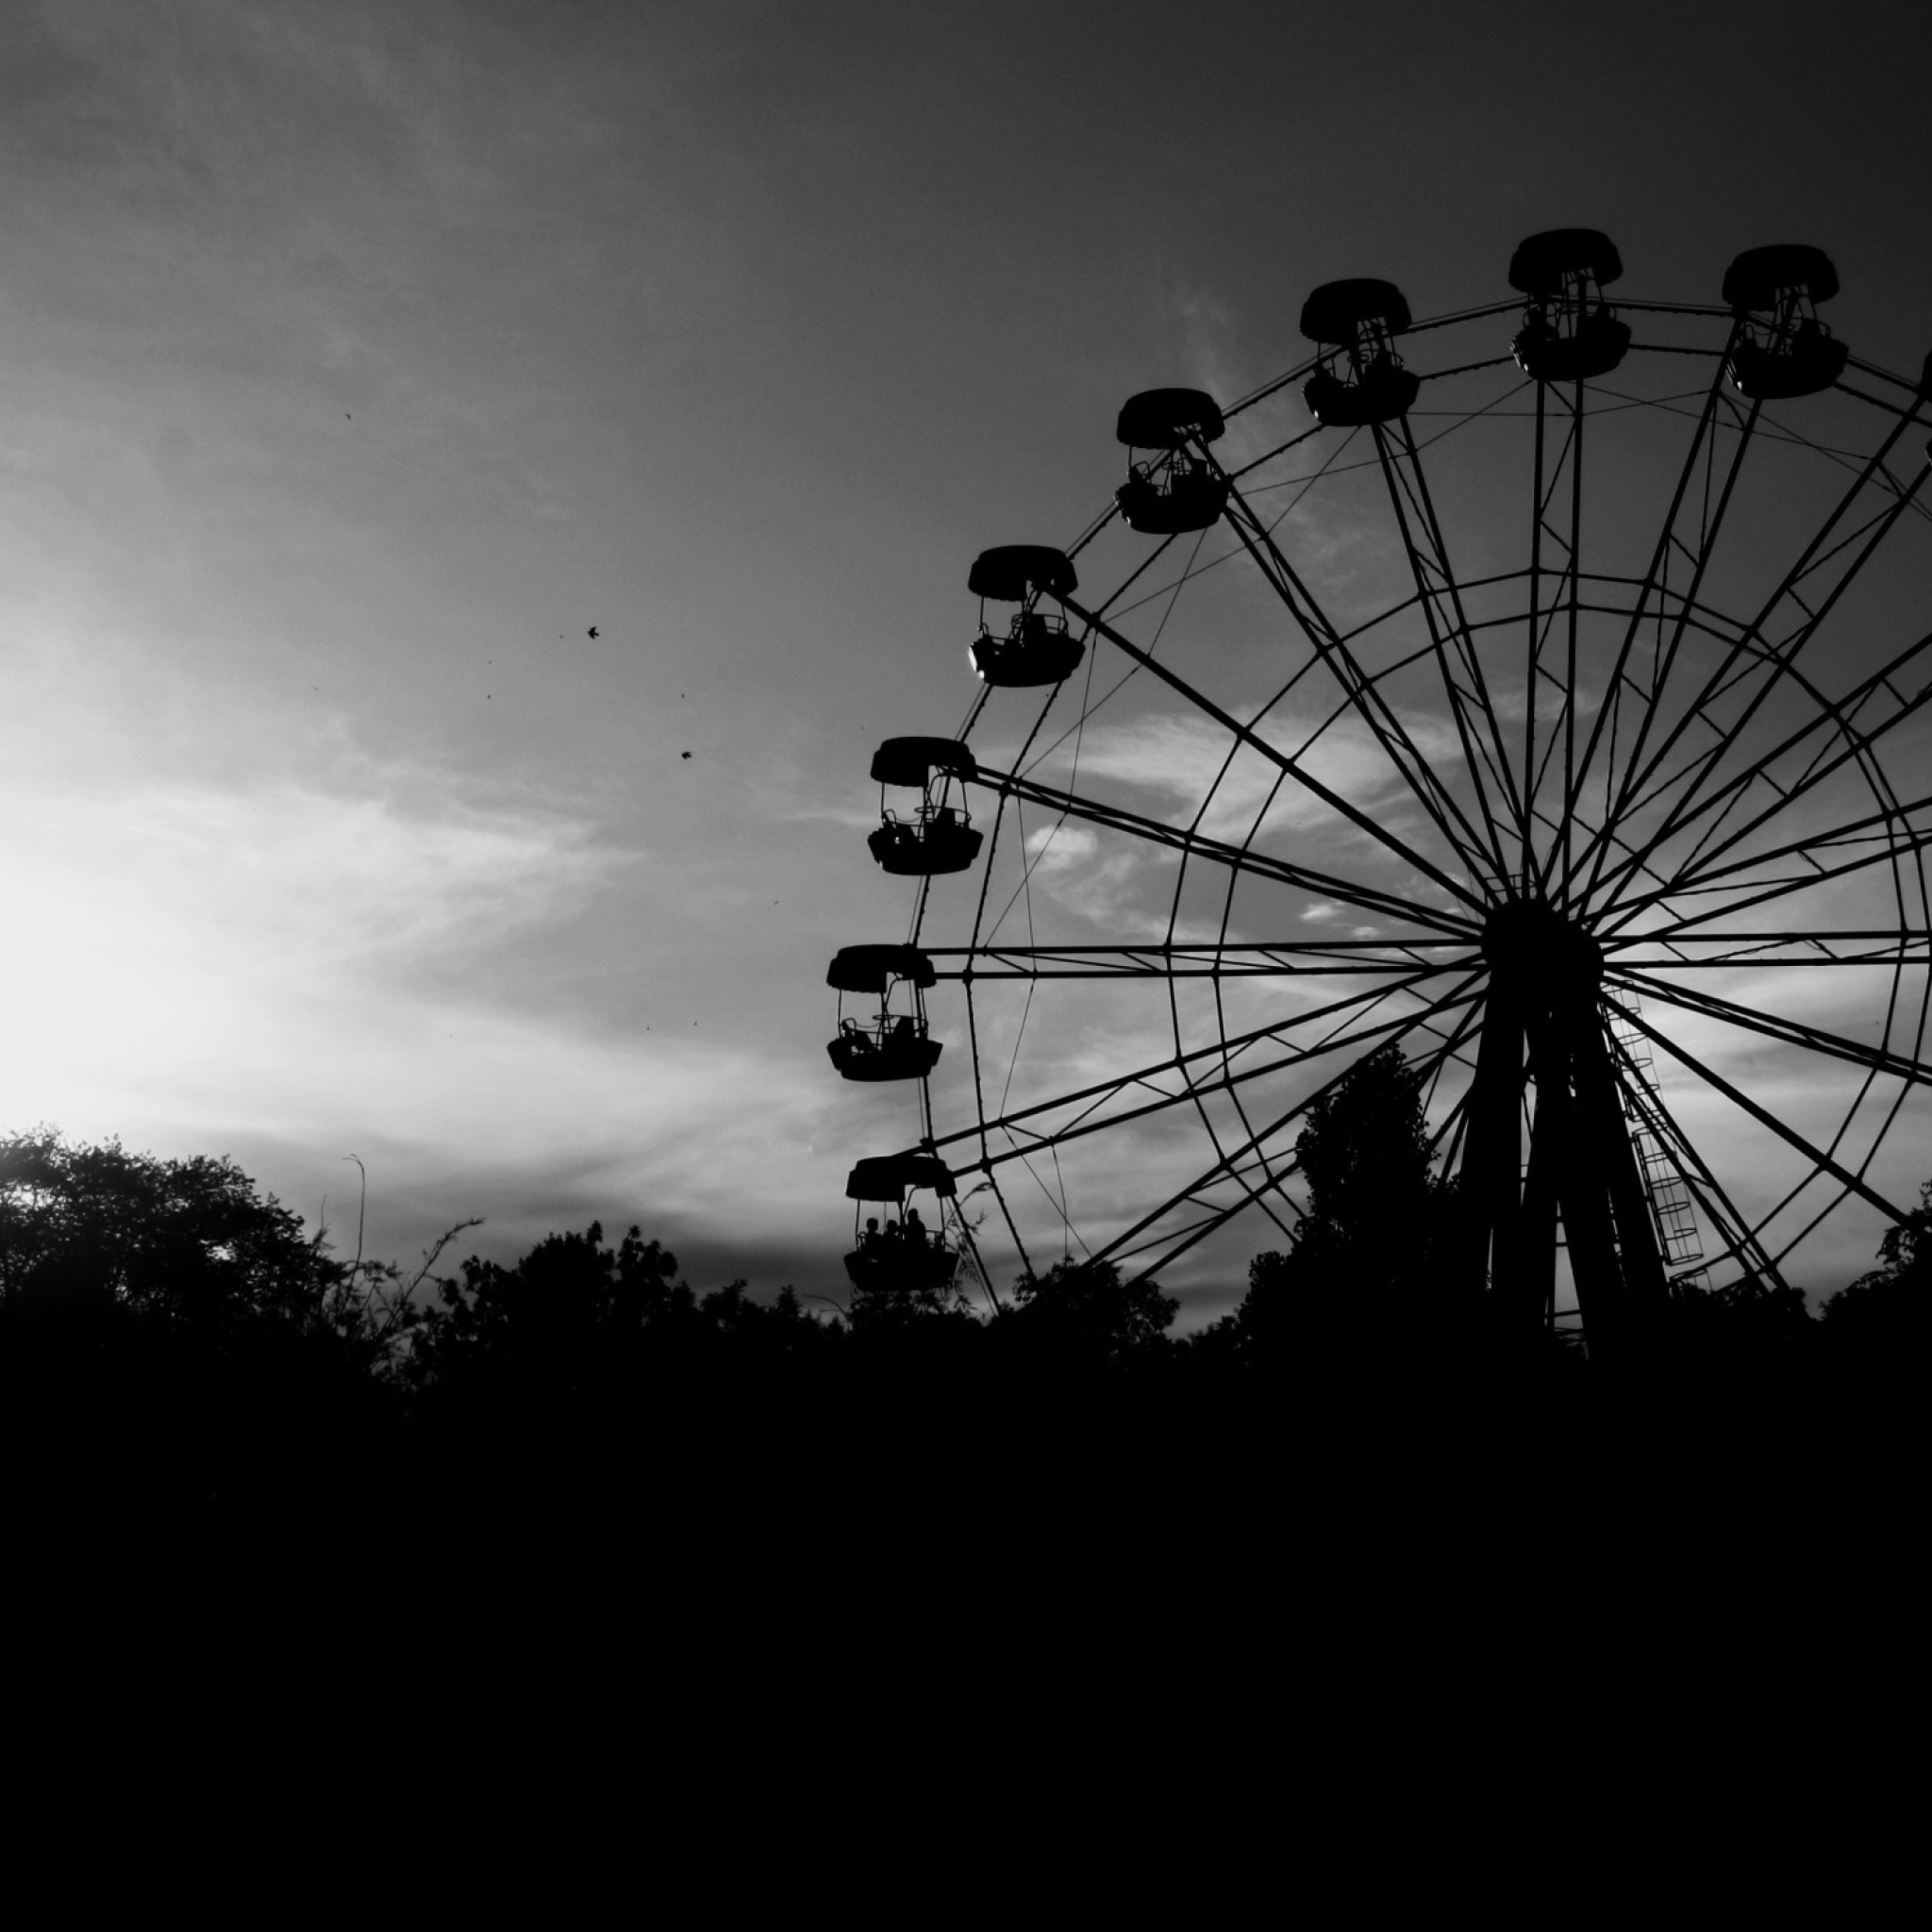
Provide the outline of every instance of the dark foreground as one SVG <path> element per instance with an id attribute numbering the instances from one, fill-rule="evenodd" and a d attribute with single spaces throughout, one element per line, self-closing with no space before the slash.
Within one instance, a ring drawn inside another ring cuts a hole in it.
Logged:
<path id="1" fill-rule="evenodd" d="M 1441 1300 L 1413 1270 L 1363 1284 L 1352 1251 L 1259 1258 L 1241 1318 L 1176 1341 L 1171 1302 L 1096 1269 L 1055 1268 L 984 1323 L 945 1297 L 858 1297 L 838 1321 L 731 1287 L 694 1294 L 658 1243 L 600 1230 L 550 1238 L 510 1268 L 473 1259 L 449 1277 L 341 1260 L 225 1161 L 164 1162 L 38 1135 L 0 1144 L 0 1421 L 12 1541 L 61 1553 L 30 1574 L 54 1580 L 71 1559 L 160 1574 L 282 1573 L 386 1591 L 461 1575 L 460 1603 L 508 1603 L 593 1578 L 634 1607 L 711 1606 L 842 1644 L 870 1630 L 1005 1641 L 1070 1584 L 1105 1602 L 1109 1627 L 1155 1631 L 1157 1602 L 1244 1603 L 1250 1619 L 1371 1594 L 1376 1614 L 1427 1622 L 1503 1576 L 1539 1576 L 1510 1616 L 1552 1643 L 1574 1604 L 1652 1578 L 1651 1621 L 1689 1575 L 1734 1570 L 1845 1581 L 1903 1562 L 1921 1485 L 1927 1209 L 1879 1273 L 1817 1321 L 1790 1292 L 1691 1297 L 1622 1362 L 1495 1335 L 1480 1305 Z"/>

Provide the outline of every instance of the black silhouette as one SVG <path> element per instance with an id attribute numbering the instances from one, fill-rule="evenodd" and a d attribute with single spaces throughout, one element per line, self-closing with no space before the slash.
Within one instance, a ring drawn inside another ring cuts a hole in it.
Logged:
<path id="1" fill-rule="evenodd" d="M 973 828 L 964 801 L 964 785 L 977 775 L 976 763 L 964 746 L 943 739 L 898 738 L 882 742 L 872 761 L 871 775 L 881 786 L 881 824 L 868 838 L 869 850 L 887 874 L 929 877 L 966 870 L 978 855 L 983 836 Z M 917 789 L 922 796 L 910 818 L 902 818 L 885 803 L 887 787 Z"/>
<path id="2" fill-rule="evenodd" d="M 1124 1286 L 1118 1269 L 1108 1261 L 1076 1262 L 1064 1258 L 1042 1274 L 1015 1283 L 1015 1310 L 1008 1320 L 1015 1332 L 1016 1345 L 1038 1350 L 1048 1361 L 1095 1366 L 1117 1365 L 1159 1347 L 1175 1319 L 1179 1304 L 1145 1280 Z"/>
<path id="3" fill-rule="evenodd" d="M 1873 1274 L 1834 1298 L 1822 1324 L 1776 1285 L 1673 1299 L 1678 1380 L 1657 1382 L 1634 1439 L 1621 1409 L 1590 1399 L 1575 1350 L 1525 1363 L 1456 1291 L 1429 1240 L 1390 1228 L 1398 1208 L 1453 1231 L 1456 1205 L 1417 1138 L 1413 1069 L 1379 1054 L 1336 1083 L 1303 1138 L 1312 1210 L 1290 1254 L 1258 1258 L 1241 1318 L 1176 1341 L 1174 1298 L 1105 1262 L 1062 1260 L 975 1315 L 951 1283 L 958 1252 L 908 1194 L 928 1191 L 953 1217 L 958 1204 L 938 1163 L 859 1177 L 901 1198 L 861 1221 L 850 1303 L 814 1312 L 791 1290 L 757 1299 L 741 1280 L 699 1295 L 666 1249 L 635 1227 L 608 1245 L 599 1225 L 545 1239 L 509 1265 L 471 1256 L 452 1278 L 430 1280 L 441 1242 L 416 1273 L 339 1258 L 226 1160 L 164 1161 L 35 1133 L 0 1142 L 0 1430 L 13 1454 L 9 1518 L 217 1527 L 231 1540 L 275 1525 L 310 1547 L 317 1528 L 409 1546 L 465 1524 L 491 1550 L 540 1528 L 664 1552 L 683 1511 L 771 1535 L 787 1515 L 821 1537 L 842 1520 L 924 1521 L 991 1428 L 1001 1527 L 1077 1536 L 1112 1507 L 1136 1550 L 1216 1508 L 1304 1532 L 1311 1507 L 1358 1507 L 1387 1536 L 1389 1499 L 1436 1489 L 1458 1527 L 1491 1477 L 1468 1460 L 1489 1438 L 1506 1446 L 1504 1495 L 1520 1501 L 1545 1463 L 1640 1487 L 1650 1529 L 1672 1496 L 1731 1524 L 1757 1482 L 1787 1541 L 1794 1533 L 1790 1419 L 1860 1458 L 1859 1486 L 1875 1497 L 1889 1419 L 1915 1413 L 1909 1402 L 1869 1398 L 1922 1373 L 1932 1242 L 1932 1182 Z M 1551 1503 L 1565 1522 L 1591 1505 L 1574 1492 Z M 401 1490 L 365 1472 L 408 1470 Z"/>
<path id="4" fill-rule="evenodd" d="M 1725 275 L 1722 295 L 1740 323 L 1740 337 L 1727 366 L 1740 393 L 1755 398 L 1790 398 L 1816 394 L 1838 381 L 1848 362 L 1848 345 L 1834 340 L 1817 316 L 1815 305 L 1831 299 L 1840 289 L 1836 271 L 1822 250 L 1802 244 L 1779 244 L 1749 250 L 1736 258 Z"/>
<path id="5" fill-rule="evenodd" d="M 1365 277 L 1323 285 L 1308 295 L 1301 313 L 1300 329 L 1322 352 L 1321 365 L 1303 387 L 1309 412 L 1325 426 L 1357 426 L 1387 424 L 1407 414 L 1420 392 L 1420 376 L 1404 367 L 1392 345 L 1392 338 L 1408 330 L 1412 317 L 1402 292 L 1390 282 Z"/>
<path id="6" fill-rule="evenodd" d="M 1879 1252 L 1884 1266 L 1862 1276 L 1825 1301 L 1821 1313 L 1831 1346 L 1858 1367 L 1919 1375 L 1932 1340 L 1932 1181 L 1922 1187 L 1918 1207 L 1884 1235 Z"/>
<path id="7" fill-rule="evenodd" d="M 919 1078 L 931 1072 L 941 1053 L 941 1044 L 929 1039 L 923 1003 L 924 992 L 936 983 L 931 959 L 912 947 L 876 945 L 842 948 L 827 970 L 827 984 L 841 992 L 838 1036 L 826 1045 L 829 1058 L 844 1078 L 864 1083 Z M 843 994 L 870 995 L 879 1001 L 875 1013 L 862 1021 L 843 1013 Z M 894 1012 L 895 998 L 903 1009 Z"/>
<path id="8" fill-rule="evenodd" d="M 845 1194 L 855 1202 L 855 1246 L 844 1257 L 844 1268 L 855 1291 L 856 1307 L 883 1301 L 923 1309 L 948 1309 L 958 1305 L 956 1287 L 960 1253 L 940 1233 L 929 1239 L 916 1208 L 907 1208 L 907 1197 L 912 1191 L 930 1191 L 941 1204 L 955 1200 L 957 1187 L 943 1163 L 929 1156 L 911 1154 L 859 1161 L 849 1175 Z M 877 1204 L 907 1213 L 907 1226 L 889 1217 L 875 1239 L 870 1238 L 874 1223 L 869 1218 L 862 1233 L 857 1224 L 865 1204 Z"/>
<path id="9" fill-rule="evenodd" d="M 1077 575 L 1070 559 L 1059 551 L 1040 546 L 1007 546 L 981 553 L 969 573 L 968 589 L 981 600 L 980 629 L 969 651 L 975 671 L 991 686 L 1027 688 L 1062 683 L 1082 661 L 1086 646 L 1069 631 L 1066 619 L 1037 608 L 1042 594 L 1063 599 L 1077 588 Z M 988 625 L 984 607 L 988 600 L 1020 605 L 1005 637 L 996 637 Z"/>
<path id="10" fill-rule="evenodd" d="M 1570 229 L 1542 232 L 1519 244 L 1509 267 L 1510 285 L 1530 298 L 1524 321 L 1511 346 L 1517 361 L 1526 374 L 1543 384 L 1592 380 L 1615 370 L 1627 351 L 1633 335 L 1628 325 L 1618 321 L 1602 296 L 1602 289 L 1621 276 L 1623 263 L 1609 238 L 1595 230 Z"/>
<path id="11" fill-rule="evenodd" d="M 1455 1242 L 1461 1221 L 1457 1190 L 1437 1177 L 1421 1097 L 1421 1078 L 1392 1045 L 1364 1058 L 1335 1081 L 1312 1106 L 1294 1150 L 1307 1189 L 1307 1207 L 1291 1249 L 1263 1254 L 1251 1264 L 1249 1291 L 1234 1319 L 1241 1345 L 1255 1361 L 1274 1365 L 1424 1357 L 1441 1348 L 1446 1334 L 1474 1321 L 1478 1303 L 1454 1272 Z"/>
<path id="12" fill-rule="evenodd" d="M 592 640 L 596 640 L 600 634 L 599 627 L 593 625 L 587 631 L 587 637 Z"/>
<path id="13" fill-rule="evenodd" d="M 1115 493 L 1123 515 L 1133 529 L 1148 534 L 1170 535 L 1207 529 L 1217 524 L 1226 508 L 1230 486 L 1207 455 L 1207 445 L 1224 435 L 1224 419 L 1212 398 L 1198 391 L 1171 389 L 1147 391 L 1134 397 L 1121 408 L 1116 438 L 1129 449 L 1129 478 Z M 1144 461 L 1134 461 L 1133 451 L 1141 448 L 1159 453 Z"/>

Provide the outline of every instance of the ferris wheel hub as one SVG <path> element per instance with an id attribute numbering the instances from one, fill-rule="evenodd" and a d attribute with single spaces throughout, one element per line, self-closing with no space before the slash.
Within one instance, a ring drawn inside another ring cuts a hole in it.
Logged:
<path id="1" fill-rule="evenodd" d="M 1482 942 L 1483 954 L 1494 975 L 1527 986 L 1564 982 L 1593 994 L 1603 972 L 1602 950 L 1588 931 L 1542 900 L 1510 900 L 1491 912 L 1485 925 Z"/>

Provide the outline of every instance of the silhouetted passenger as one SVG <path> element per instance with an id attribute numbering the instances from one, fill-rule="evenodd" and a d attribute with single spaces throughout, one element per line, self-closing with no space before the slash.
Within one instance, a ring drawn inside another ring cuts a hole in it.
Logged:
<path id="1" fill-rule="evenodd" d="M 904 1239 L 914 1247 L 924 1247 L 927 1235 L 917 1208 L 908 1209 L 904 1231 Z"/>
<path id="2" fill-rule="evenodd" d="M 879 1240 L 879 1223 L 875 1216 L 866 1220 L 865 1230 L 860 1239 L 860 1248 L 870 1248 L 875 1246 Z"/>

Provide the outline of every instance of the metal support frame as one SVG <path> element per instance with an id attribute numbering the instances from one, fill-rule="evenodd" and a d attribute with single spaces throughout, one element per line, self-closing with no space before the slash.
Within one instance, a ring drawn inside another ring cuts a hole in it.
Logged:
<path id="1" fill-rule="evenodd" d="M 1556 1227 L 1559 1221 L 1587 1331 L 1595 1349 L 1633 1351 L 1665 1296 L 1665 1278 L 1647 1189 L 1638 1165 L 1612 1066 L 1597 991 L 1600 969 L 1594 946 L 1548 909 L 1524 901 L 1495 921 L 1488 946 L 1491 971 L 1464 1153 L 1472 1271 L 1519 1333 L 1531 1332 L 1554 1320 Z"/>

